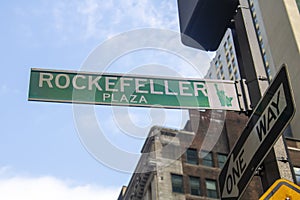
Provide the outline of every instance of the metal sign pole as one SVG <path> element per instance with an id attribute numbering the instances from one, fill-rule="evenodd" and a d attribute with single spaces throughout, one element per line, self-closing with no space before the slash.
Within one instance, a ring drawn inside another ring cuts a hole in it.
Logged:
<path id="1" fill-rule="evenodd" d="M 219 182 L 222 199 L 228 199 L 232 200 L 240 198 L 250 182 L 256 171 L 268 154 L 293 117 L 295 112 L 295 107 L 293 95 L 290 84 L 289 77 L 286 67 L 284 65 L 278 73 L 254 110 L 246 126 L 238 139 L 229 155 L 227 160 L 223 167 L 219 176 Z"/>
<path id="2" fill-rule="evenodd" d="M 249 4 L 247 0 L 240 0 L 240 6 L 234 20 L 235 27 L 236 33 L 235 39 L 240 53 L 240 58 L 238 59 L 240 70 L 241 77 L 247 80 L 248 87 L 250 99 L 251 99 L 252 107 L 255 107 L 262 95 L 268 87 L 267 77 L 259 47 L 259 45 L 251 15 Z M 293 182 L 293 178 L 289 162 L 286 162 L 288 159 L 287 151 L 285 146 L 283 137 L 281 137 L 276 143 L 273 149 L 269 154 L 265 160 L 263 164 L 263 168 L 261 172 L 261 178 L 264 190 L 265 192 L 278 178 L 284 178 Z"/>

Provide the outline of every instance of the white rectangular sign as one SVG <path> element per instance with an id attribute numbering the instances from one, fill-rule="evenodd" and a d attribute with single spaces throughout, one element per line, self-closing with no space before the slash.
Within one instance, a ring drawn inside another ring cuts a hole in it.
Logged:
<path id="1" fill-rule="evenodd" d="M 279 137 L 292 118 L 295 112 L 294 102 L 288 78 L 288 75 L 285 67 L 282 67 L 280 71 L 270 86 L 254 111 L 241 135 L 229 156 L 219 176 L 219 181 L 222 199 L 234 200 L 240 197 L 248 185 L 256 170 Z"/>

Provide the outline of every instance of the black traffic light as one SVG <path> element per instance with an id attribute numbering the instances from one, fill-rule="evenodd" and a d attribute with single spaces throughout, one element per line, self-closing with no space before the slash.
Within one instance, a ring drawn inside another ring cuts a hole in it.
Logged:
<path id="1" fill-rule="evenodd" d="M 240 0 L 178 0 L 179 17 L 180 25 L 181 39 L 183 44 L 192 47 L 208 51 L 215 51 L 218 47 L 226 30 L 230 25 Z"/>

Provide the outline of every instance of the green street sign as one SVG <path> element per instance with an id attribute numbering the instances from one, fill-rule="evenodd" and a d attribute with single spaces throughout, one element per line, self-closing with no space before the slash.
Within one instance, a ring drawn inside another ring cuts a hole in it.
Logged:
<path id="1" fill-rule="evenodd" d="M 186 109 L 208 109 L 241 110 L 240 103 L 240 96 L 236 90 L 236 84 L 232 81 L 219 81 L 188 79 L 178 79 L 167 77 L 154 77 L 146 76 L 113 74 L 103 73 L 83 72 L 41 69 L 31 69 L 29 93 L 29 100 L 34 101 L 59 102 L 110 105 L 151 107 Z"/>

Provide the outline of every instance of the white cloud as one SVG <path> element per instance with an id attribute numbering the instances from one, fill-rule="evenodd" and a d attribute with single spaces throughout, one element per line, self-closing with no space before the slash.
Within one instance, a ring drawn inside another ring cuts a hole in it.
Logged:
<path id="1" fill-rule="evenodd" d="M 19 94 L 21 93 L 20 90 L 8 87 L 5 83 L 4 85 L 1 85 L 0 88 L 0 95 L 5 95 L 12 94 L 16 95 L 14 94 Z"/>
<path id="2" fill-rule="evenodd" d="M 52 13 L 54 20 L 54 26 L 57 31 L 66 34 L 79 34 L 83 40 L 90 39 L 106 39 L 115 34 L 125 31 L 131 30 L 135 28 L 148 27 L 173 29 L 178 27 L 177 10 L 176 1 L 170 2 L 170 0 L 155 1 L 151 0 L 128 0 L 124 1 L 114 0 L 98 0 L 70 1 L 63 0 L 53 4 Z"/>
<path id="3" fill-rule="evenodd" d="M 0 89 L 0 93 L 4 93 L 3 94 L 7 92 L 8 92 L 8 88 L 7 85 L 1 85 Z"/>
<path id="4" fill-rule="evenodd" d="M 120 189 L 121 188 L 110 188 L 94 185 L 74 185 L 67 181 L 61 180 L 57 178 L 49 176 L 45 176 L 36 178 L 30 177 L 22 177 L 18 177 L 4 178 L 0 178 L 0 199 L 9 200 L 48 200 L 64 200 L 68 199 L 77 200 L 97 200 L 102 199 L 109 200 L 113 200 L 117 199 Z"/>
<path id="5" fill-rule="evenodd" d="M 123 1 L 117 0 L 72 0 L 74 1 L 64 0 L 56 1 L 50 0 L 46 0 L 38 3 L 25 5 L 21 4 L 15 7 L 13 13 L 16 18 L 20 20 L 20 24 L 16 26 L 17 32 L 22 33 L 22 37 L 30 46 L 37 45 L 42 45 L 45 41 L 49 41 L 50 36 L 53 40 L 55 45 L 69 44 L 76 42 L 86 42 L 89 40 L 95 40 L 100 42 L 110 38 L 114 35 L 127 31 L 139 28 L 157 28 L 172 29 L 178 31 L 178 14 L 176 0 L 162 0 L 158 1 L 150 0 L 127 0 Z"/>

